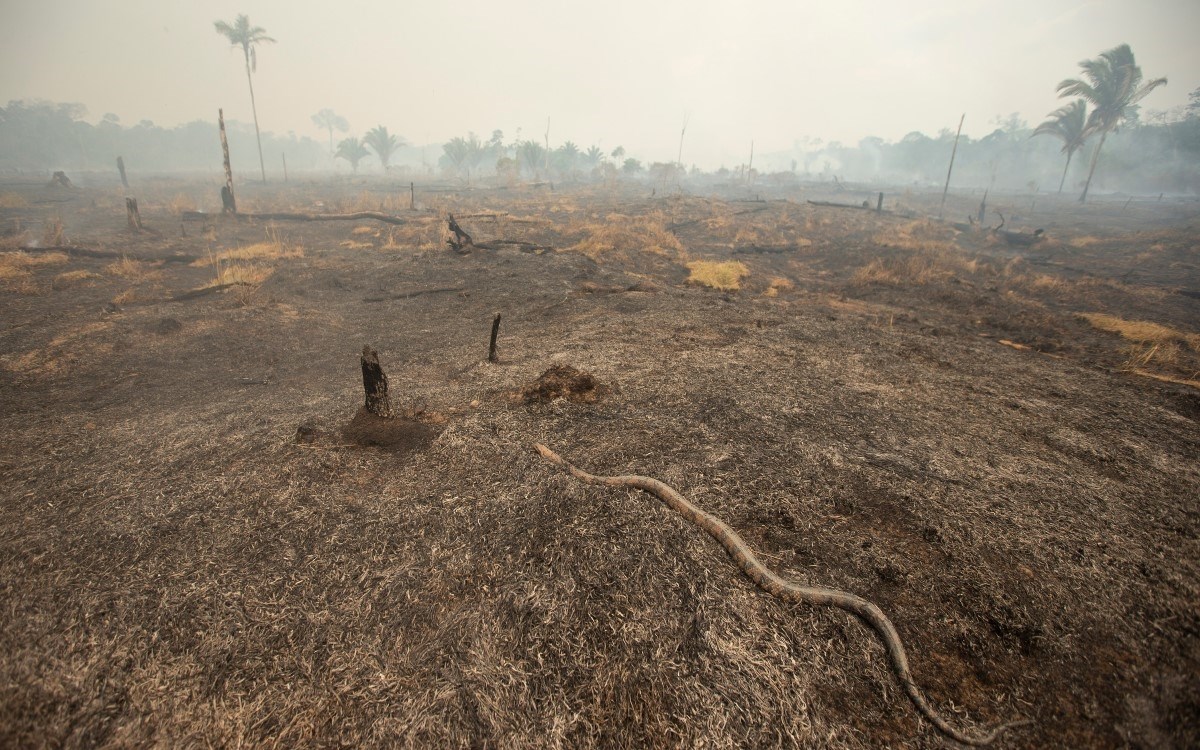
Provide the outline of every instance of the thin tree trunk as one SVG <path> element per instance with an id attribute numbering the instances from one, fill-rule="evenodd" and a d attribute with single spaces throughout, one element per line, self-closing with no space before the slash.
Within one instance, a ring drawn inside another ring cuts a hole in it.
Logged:
<path id="1" fill-rule="evenodd" d="M 1062 193 L 1071 160 L 1073 156 L 1073 152 L 1068 152 L 1068 156 L 1066 164 L 1060 182 L 1060 187 L 1058 191 L 1059 195 Z"/>
<path id="2" fill-rule="evenodd" d="M 1090 186 L 1102 147 L 1106 139 L 1107 131 L 1102 133 L 1101 139 L 1095 150 L 1085 187 L 1079 200 L 1081 204 L 1085 203 Z"/>
<path id="3" fill-rule="evenodd" d="M 960 119 L 960 122 L 957 130 L 946 180 L 939 210 L 939 220 L 943 218 L 944 208 L 956 153 L 962 126 L 965 119 L 965 112 Z"/>
<path id="4" fill-rule="evenodd" d="M 256 133 L 256 139 L 260 160 L 260 167 L 262 178 L 262 182 L 266 184 L 265 169 L 265 164 L 261 144 L 261 139 L 257 117 L 255 98 L 253 89 L 251 72 L 248 52 L 246 52 L 246 68 L 249 87 L 252 105 L 252 112 L 254 120 Z"/>

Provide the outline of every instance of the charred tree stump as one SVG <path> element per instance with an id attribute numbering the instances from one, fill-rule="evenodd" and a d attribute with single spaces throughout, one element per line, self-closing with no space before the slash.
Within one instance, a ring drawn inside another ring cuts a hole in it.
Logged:
<path id="1" fill-rule="evenodd" d="M 454 218 L 452 214 L 448 214 L 448 227 L 454 236 L 446 241 L 455 251 L 463 254 L 470 252 L 469 248 L 474 244 L 472 237 L 462 229 Z"/>
<path id="2" fill-rule="evenodd" d="M 415 183 L 410 181 L 410 210 L 415 210 Z"/>
<path id="3" fill-rule="evenodd" d="M 496 364 L 499 360 L 497 350 L 497 339 L 501 318 L 501 314 L 497 313 L 494 318 L 492 325 L 491 331 L 488 361 Z"/>
<path id="4" fill-rule="evenodd" d="M 121 179 L 123 185 L 125 189 L 129 188 L 124 160 L 122 156 L 117 156 L 117 166 Z"/>
<path id="5" fill-rule="evenodd" d="M 136 198 L 130 197 L 125 198 L 126 205 L 128 226 L 132 231 L 141 232 L 143 228 Z"/>
<path id="6" fill-rule="evenodd" d="M 233 188 L 233 183 L 229 149 L 222 109 L 219 109 L 219 129 L 223 155 L 223 164 L 226 177 L 226 184 L 222 191 L 222 197 L 223 213 L 237 214 L 236 203 Z"/>
<path id="7" fill-rule="evenodd" d="M 365 397 L 365 409 L 376 416 L 387 419 L 394 418 L 394 414 L 387 391 L 388 387 L 388 380 L 380 365 L 377 352 L 369 346 L 363 346 L 361 358 L 361 364 Z"/>
<path id="8" fill-rule="evenodd" d="M 884 195 L 882 192 L 879 192 L 877 201 L 876 210 L 877 214 L 882 212 L 883 199 Z"/>
<path id="9" fill-rule="evenodd" d="M 56 187 L 73 188 L 72 182 L 63 171 L 55 171 L 53 174 L 49 186 Z"/>

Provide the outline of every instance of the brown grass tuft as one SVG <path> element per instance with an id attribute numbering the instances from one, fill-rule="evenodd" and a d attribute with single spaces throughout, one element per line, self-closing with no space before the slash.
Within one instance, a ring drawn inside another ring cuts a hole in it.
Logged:
<path id="1" fill-rule="evenodd" d="M 1200 335 L 1181 332 L 1167 326 L 1148 321 L 1129 321 L 1115 316 L 1099 313 L 1081 313 L 1079 317 L 1085 320 L 1097 329 L 1119 334 L 1124 338 L 1135 343 L 1153 345 L 1184 344 L 1196 351 L 1200 351 Z"/>
<path id="2" fill-rule="evenodd" d="M 771 281 L 763 296 L 772 297 L 776 297 L 782 291 L 790 291 L 794 289 L 794 283 L 785 277 L 774 277 Z"/>
<path id="3" fill-rule="evenodd" d="M 920 251 L 950 252 L 958 249 L 955 239 L 957 232 L 952 227 L 927 220 L 908 222 L 889 231 L 877 233 L 873 239 L 878 245 L 900 249 Z"/>
<path id="4" fill-rule="evenodd" d="M 686 251 L 677 237 L 667 230 L 663 214 L 656 212 L 645 216 L 630 216 L 614 213 L 607 216 L 602 222 L 592 221 L 579 223 L 570 228 L 573 233 L 582 233 L 583 237 L 567 250 L 581 253 L 597 262 L 607 259 L 618 260 L 626 259 L 637 253 L 648 253 L 678 259 L 686 258 Z"/>
<path id="5" fill-rule="evenodd" d="M 104 270 L 110 275 L 138 282 L 157 279 L 164 273 L 156 266 L 160 265 L 127 257 L 126 255 L 119 260 L 107 265 Z"/>
<path id="6" fill-rule="evenodd" d="M 80 269 L 66 272 L 58 274 L 52 281 L 52 288 L 56 290 L 66 289 L 79 286 L 89 281 L 102 278 L 99 274 Z"/>
<path id="7" fill-rule="evenodd" d="M 687 264 L 690 274 L 687 282 L 723 291 L 733 291 L 740 288 L 741 279 L 750 273 L 749 269 L 742 263 L 738 261 L 694 261 Z"/>

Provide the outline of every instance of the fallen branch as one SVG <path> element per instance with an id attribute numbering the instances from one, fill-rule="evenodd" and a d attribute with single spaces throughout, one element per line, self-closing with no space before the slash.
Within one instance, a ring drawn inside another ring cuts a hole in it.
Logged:
<path id="1" fill-rule="evenodd" d="M 167 303 L 185 301 L 198 298 L 206 295 L 223 291 L 238 286 L 253 286 L 252 284 L 242 281 L 220 284 L 201 288 L 182 293 L 161 301 Z"/>
<path id="2" fill-rule="evenodd" d="M 833 606 L 858 616 L 876 632 L 886 649 L 893 672 L 915 708 L 944 735 L 964 744 L 978 746 L 991 744 L 1000 734 L 1009 729 L 1032 723 L 1028 720 L 1017 720 L 999 726 L 987 733 L 971 734 L 954 728 L 929 703 L 914 681 L 908 664 L 906 652 L 894 625 L 877 605 L 852 593 L 830 588 L 803 585 L 784 579 L 765 566 L 737 532 L 721 520 L 698 507 L 672 487 L 654 478 L 638 475 L 606 476 L 593 475 L 578 468 L 544 445 L 535 443 L 534 447 L 541 456 L 564 469 L 574 477 L 587 484 L 639 489 L 654 496 L 710 536 L 722 546 L 740 570 L 756 585 L 770 595 L 787 602 L 820 606 Z"/>
<path id="3" fill-rule="evenodd" d="M 736 246 L 731 250 L 735 254 L 780 254 L 799 250 L 800 245 L 793 243 L 792 244 L 774 245 L 754 245 Z"/>
<path id="4" fill-rule="evenodd" d="M 226 214 L 225 216 L 242 221 L 264 220 L 273 221 L 341 221 L 374 220 L 394 225 L 404 225 L 408 223 L 406 219 L 388 214 L 371 211 L 363 211 L 345 214 L 314 214 L 287 212 L 247 213 Z M 181 218 L 185 221 L 207 221 L 219 218 L 223 215 L 197 211 L 184 211 Z"/>
<path id="5" fill-rule="evenodd" d="M 389 295 L 363 298 L 363 303 L 375 303 L 394 300 L 407 299 L 429 294 L 433 294 L 465 291 L 466 287 L 455 287 L 451 288 L 440 288 L 421 290 L 410 290 Z"/>
<path id="6" fill-rule="evenodd" d="M 859 204 L 852 204 L 822 201 L 807 200 L 808 204 L 820 207 L 830 207 L 856 209 L 869 209 L 870 205 L 870 201 L 864 201 Z"/>
<path id="7" fill-rule="evenodd" d="M 75 256 L 98 259 L 128 259 L 151 263 L 155 262 L 174 263 L 192 263 L 203 258 L 199 256 L 176 254 L 170 255 L 159 258 L 143 258 L 124 252 L 92 249 L 69 245 L 33 246 L 25 246 L 18 249 L 23 252 L 32 253 L 62 252 Z"/>

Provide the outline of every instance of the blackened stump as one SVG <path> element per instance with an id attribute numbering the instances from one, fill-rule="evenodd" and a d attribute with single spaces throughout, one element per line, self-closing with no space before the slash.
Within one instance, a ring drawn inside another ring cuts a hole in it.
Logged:
<path id="1" fill-rule="evenodd" d="M 364 346 L 361 357 L 361 364 L 365 397 L 364 409 L 379 417 L 389 419 L 394 418 L 394 414 L 387 391 L 388 387 L 388 380 L 380 365 L 377 352 L 368 346 Z"/>
<path id="2" fill-rule="evenodd" d="M 497 313 L 493 321 L 491 331 L 488 361 L 494 363 L 499 361 L 497 350 L 497 339 L 501 318 L 500 313 Z"/>

